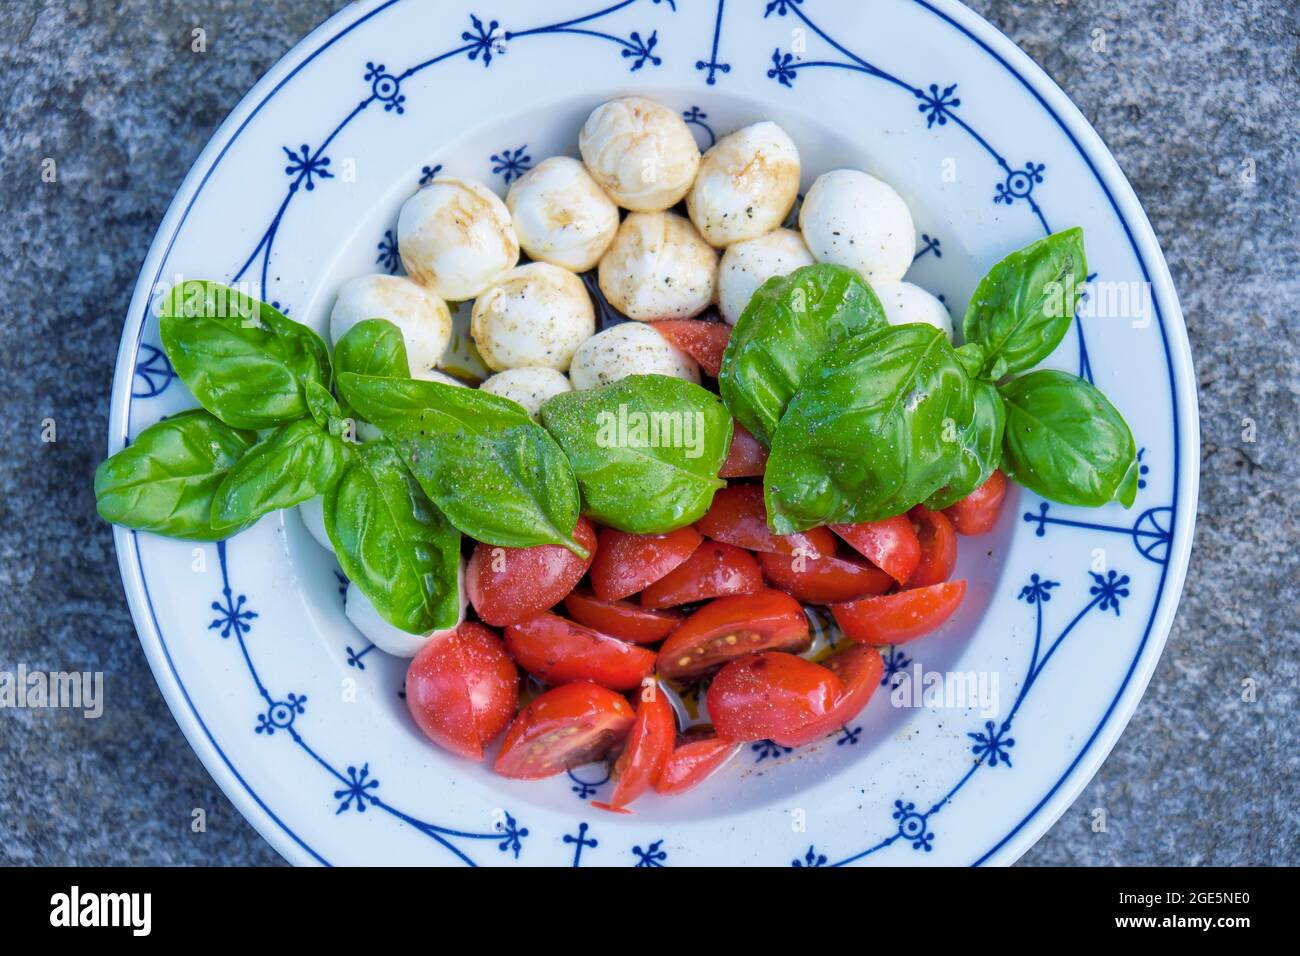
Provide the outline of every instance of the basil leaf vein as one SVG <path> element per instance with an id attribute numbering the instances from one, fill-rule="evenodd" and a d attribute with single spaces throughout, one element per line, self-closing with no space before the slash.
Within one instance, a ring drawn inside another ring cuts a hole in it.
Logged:
<path id="1" fill-rule="evenodd" d="M 327 491 L 341 474 L 349 451 L 338 437 L 331 434 L 310 418 L 304 418 L 277 429 L 248 451 L 230 471 L 216 493 L 212 506 L 213 527 L 226 528 L 250 523 L 268 513 L 297 505 Z"/>

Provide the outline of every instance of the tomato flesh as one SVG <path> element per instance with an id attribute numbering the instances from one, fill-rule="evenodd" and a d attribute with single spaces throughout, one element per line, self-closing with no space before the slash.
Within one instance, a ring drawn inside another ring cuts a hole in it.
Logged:
<path id="1" fill-rule="evenodd" d="M 826 604 L 853 600 L 861 597 L 886 593 L 896 583 L 888 574 L 862 559 L 833 557 L 800 559 L 772 553 L 759 553 L 758 558 L 766 579 L 776 587 L 807 603 Z"/>
<path id="2" fill-rule="evenodd" d="M 453 630 L 441 632 L 428 641 L 412 660 L 408 668 L 405 684 L 406 703 L 413 720 L 428 738 L 443 748 L 468 759 L 483 761 L 486 746 L 505 729 L 513 716 L 518 695 L 519 674 L 499 638 L 488 628 L 475 622 L 464 622 Z"/>
<path id="3" fill-rule="evenodd" d="M 753 595 L 726 597 L 714 601 L 689 616 L 669 636 L 660 649 L 657 665 L 660 675 L 670 679 L 684 679 L 697 676 L 738 657 L 762 651 L 803 651 L 810 643 L 809 623 L 800 604 L 784 592 L 764 588 Z"/>
<path id="4" fill-rule="evenodd" d="M 686 527 L 664 535 L 639 535 L 604 528 L 599 535 L 599 546 L 591 568 L 592 590 L 600 600 L 613 601 L 627 598 L 659 580 L 686 561 L 704 540 L 693 527 Z"/>
<path id="5" fill-rule="evenodd" d="M 832 525 L 831 529 L 854 549 L 901 584 L 906 583 L 921 559 L 921 546 L 916 533 L 906 516 L 901 515 L 882 520 L 847 525 L 843 524 Z"/>
<path id="6" fill-rule="evenodd" d="M 762 575 L 757 562 L 750 553 L 740 548 L 714 541 L 705 541 L 683 564 L 644 590 L 640 597 L 641 606 L 653 609 L 670 607 L 730 595 L 748 594 L 759 590 L 763 587 Z"/>
<path id="7" fill-rule="evenodd" d="M 950 518 L 957 532 L 964 535 L 975 535 L 985 533 L 993 528 L 999 516 L 1007 489 L 1007 479 L 1000 470 L 995 470 L 983 484 L 968 496 L 945 510 L 945 514 Z"/>
<path id="8" fill-rule="evenodd" d="M 560 545 L 545 545 L 523 548 L 502 547 L 480 543 L 476 545 L 466 570 L 465 585 L 470 602 L 481 619 L 492 626 L 502 627 L 521 621 L 557 604 L 570 592 L 591 566 L 598 542 L 594 527 L 584 518 L 579 518 L 572 537 L 591 554 L 584 560 Z"/>
<path id="9" fill-rule="evenodd" d="M 584 588 L 578 588 L 565 598 L 564 605 L 569 614 L 579 623 L 609 635 L 639 644 L 654 643 L 666 637 L 681 621 L 681 615 L 673 611 L 645 608 L 630 601 L 603 601 Z"/>
<path id="10" fill-rule="evenodd" d="M 951 576 L 956 564 L 958 551 L 956 532 L 950 519 L 942 511 L 932 511 L 918 505 L 908 513 L 921 546 L 921 558 L 905 585 L 909 588 L 925 587 L 947 581 Z"/>
<path id="11" fill-rule="evenodd" d="M 869 645 L 852 644 L 823 661 L 823 666 L 839 677 L 843 688 L 842 693 L 827 714 L 795 732 L 773 737 L 774 742 L 782 746 L 797 747 L 810 743 L 831 734 L 857 716 L 866 705 L 880 684 L 883 671 L 883 661 L 878 651 Z"/>
<path id="12" fill-rule="evenodd" d="M 719 472 L 719 477 L 725 478 L 758 477 L 764 474 L 769 454 L 768 450 L 742 425 L 737 421 L 733 421 L 733 434 L 727 457 Z"/>
<path id="13" fill-rule="evenodd" d="M 654 652 L 565 619 L 548 611 L 505 628 L 505 647 L 518 664 L 541 681 L 551 684 L 565 684 L 575 681 L 589 681 L 614 690 L 629 690 L 638 686 L 654 669 L 656 657 Z"/>
<path id="14" fill-rule="evenodd" d="M 689 790 L 701 783 L 727 763 L 740 749 L 740 744 L 711 736 L 687 737 L 675 747 L 666 759 L 654 786 L 656 792 L 665 795 L 676 795 Z"/>
<path id="15" fill-rule="evenodd" d="M 788 653 L 766 652 L 740 658 L 725 665 L 714 678 L 707 693 L 708 712 L 718 737 L 742 742 L 789 736 L 826 719 L 843 693 L 843 684 L 833 672 L 820 665 Z"/>
<path id="16" fill-rule="evenodd" d="M 962 602 L 966 589 L 966 581 L 960 580 L 902 591 L 881 597 L 873 597 L 831 606 L 833 615 L 844 634 L 853 640 L 872 645 L 898 644 L 913 640 L 933 631 L 946 621 Z"/>
<path id="17" fill-rule="evenodd" d="M 510 726 L 494 765 L 496 774 L 515 779 L 542 779 L 602 758 L 623 741 L 634 720 L 632 708 L 621 695 L 590 682 L 577 682 L 553 688 L 535 699 L 523 708 Z"/>
<path id="18" fill-rule="evenodd" d="M 732 327 L 726 323 L 692 319 L 654 321 L 647 324 L 658 331 L 675 347 L 695 360 L 706 374 L 714 378 L 718 378 L 724 353 L 730 338 Z"/>
<path id="19" fill-rule="evenodd" d="M 652 788 L 674 746 L 676 735 L 676 717 L 666 695 L 653 683 L 645 687 L 640 695 L 633 724 L 621 753 L 614 763 L 611 774 L 614 787 L 607 803 L 592 802 L 598 808 L 619 811 Z"/>
<path id="20" fill-rule="evenodd" d="M 715 495 L 709 510 L 695 525 L 707 538 L 756 551 L 815 557 L 832 556 L 835 551 L 835 538 L 827 529 L 820 527 L 804 532 L 782 536 L 776 535 L 769 530 L 762 486 L 749 484 L 738 484 L 719 490 Z"/>

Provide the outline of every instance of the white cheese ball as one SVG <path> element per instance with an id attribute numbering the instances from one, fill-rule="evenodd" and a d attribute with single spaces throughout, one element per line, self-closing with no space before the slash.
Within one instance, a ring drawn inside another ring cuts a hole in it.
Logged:
<path id="1" fill-rule="evenodd" d="M 722 257 L 718 277 L 718 305 L 723 317 L 729 324 L 735 325 L 757 289 L 770 278 L 787 275 L 799 268 L 814 264 L 814 259 L 799 232 L 788 229 L 779 229 L 766 235 L 729 246 Z"/>
<path id="2" fill-rule="evenodd" d="M 318 495 L 298 505 L 298 512 L 306 528 L 314 540 L 323 548 L 331 554 L 335 554 L 335 548 L 326 530 L 323 515 L 323 495 Z"/>
<path id="3" fill-rule="evenodd" d="M 507 207 L 495 193 L 479 183 L 448 177 L 438 177 L 404 203 L 399 216 L 398 229 L 399 251 L 406 270 L 412 278 L 443 299 L 456 302 L 472 299 L 496 282 L 518 263 L 519 246 Z"/>
<path id="4" fill-rule="evenodd" d="M 613 243 L 600 262 L 598 272 L 599 287 L 611 305 L 625 316 L 644 321 L 659 319 L 694 317 L 710 306 L 714 300 L 718 259 L 716 251 L 701 237 L 688 220 L 674 213 L 631 213 L 623 222 Z"/>
<path id="5" fill-rule="evenodd" d="M 527 366 L 544 367 L 565 371 L 579 345 L 593 334 L 596 326 L 594 305 L 583 281 L 572 272 L 546 263 L 530 263 L 514 270 L 477 299 L 472 310 L 471 335 L 483 362 L 494 371 Z"/>
<path id="6" fill-rule="evenodd" d="M 619 226 L 618 208 L 579 160 L 568 157 L 553 157 L 545 160 L 519 178 L 511 187 L 506 200 L 520 245 L 530 258 L 578 272 L 584 272 L 594 267 L 611 243 Z"/>
<path id="7" fill-rule="evenodd" d="M 584 163 L 594 178 L 619 205 L 631 211 L 654 212 L 665 210 L 679 202 L 691 188 L 700 165 L 699 149 L 687 125 L 678 113 L 654 101 L 639 97 L 625 97 L 602 104 L 592 112 L 579 134 L 579 147 Z"/>
<path id="8" fill-rule="evenodd" d="M 638 322 L 626 322 L 609 328 L 585 341 L 575 354 L 570 371 L 570 379 L 575 389 L 581 390 L 608 385 L 631 375 L 656 374 L 681 378 L 698 384 L 700 379 L 699 368 L 694 360 L 671 344 L 656 329 Z"/>
<path id="9" fill-rule="evenodd" d="M 412 373 L 435 367 L 444 354 L 452 335 L 451 315 L 445 301 L 408 278 L 386 275 L 367 275 L 350 280 L 339 291 L 330 319 L 330 334 L 334 345 L 354 326 L 363 320 L 382 319 L 391 322 L 402 332 Z"/>
<path id="10" fill-rule="evenodd" d="M 545 367 L 517 367 L 495 374 L 482 383 L 480 390 L 512 400 L 523 406 L 534 420 L 538 420 L 540 407 L 548 399 L 556 395 L 573 391 L 573 386 L 564 374 L 554 369 Z"/>
<path id="11" fill-rule="evenodd" d="M 686 201 L 690 218 L 705 239 L 714 246 L 722 247 L 759 237 L 781 226 L 789 214 L 798 195 L 801 170 L 797 147 L 787 133 L 774 122 L 761 122 L 726 135 L 704 154 L 696 181 Z"/>
<path id="12" fill-rule="evenodd" d="M 916 323 L 930 325 L 942 330 L 951 342 L 954 334 L 952 318 L 944 303 L 922 288 L 907 282 L 881 282 L 871 285 L 883 307 L 890 325 L 900 325 Z"/>
<path id="13" fill-rule="evenodd" d="M 429 640 L 454 628 L 422 635 L 412 634 L 397 628 L 382 617 L 372 603 L 353 582 L 349 582 L 345 596 L 345 614 L 358 631 L 383 652 L 400 658 L 413 658 Z M 456 627 L 465 620 L 467 599 L 464 581 L 465 571 L 465 560 L 461 558 L 458 569 L 458 584 L 460 608 Z"/>
<path id="14" fill-rule="evenodd" d="M 818 261 L 834 263 L 856 270 L 871 284 L 901 280 L 912 262 L 916 241 L 914 225 L 907 205 L 892 187 L 864 172 L 853 170 L 835 170 L 819 177 L 806 195 L 800 213 L 799 222 L 806 244 Z"/>

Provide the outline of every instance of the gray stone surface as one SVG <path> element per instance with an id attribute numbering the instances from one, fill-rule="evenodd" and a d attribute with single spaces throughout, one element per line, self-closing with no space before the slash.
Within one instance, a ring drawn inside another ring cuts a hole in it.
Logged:
<path id="1" fill-rule="evenodd" d="M 0 667 L 104 670 L 113 706 L 96 722 L 60 712 L 0 712 L 0 862 L 52 864 L 272 864 L 279 859 L 220 794 L 178 731 L 149 673 L 123 600 L 109 531 L 95 519 L 89 479 L 104 450 L 108 390 L 118 334 L 137 271 L 168 201 L 210 133 L 258 76 L 338 4 L 337 0 L 49 0 L 7 0 L 0 8 L 0 172 L 5 228 L 0 231 L 0 404 L 9 442 L 0 473 Z M 1204 450 L 1196 552 L 1178 620 L 1150 689 L 1116 749 L 1085 793 L 1025 859 L 1028 864 L 1300 864 L 1296 730 L 1298 530 L 1294 498 L 1300 487 L 1300 354 L 1290 327 L 1300 294 L 1298 126 L 1300 13 L 1292 0 L 978 0 L 973 5 L 1044 65 L 1100 130 L 1140 195 L 1164 244 L 1187 316 L 1200 385 Z M 190 29 L 207 28 L 211 53 L 190 54 Z M 193 807 L 208 809 L 208 831 L 196 836 L 188 828 Z M 47 156 L 58 163 L 58 184 L 42 184 L 40 163 Z M 57 443 L 39 441 L 42 418 L 57 422 Z M 1091 810 L 1106 808 L 1108 832 L 1092 833 Z M 1241 700 L 1246 677 L 1258 682 L 1257 702 Z M 1257 422 L 1257 442 L 1243 441 L 1245 418 Z M 1098 29 L 1106 31 L 1105 53 L 1089 45 Z"/>

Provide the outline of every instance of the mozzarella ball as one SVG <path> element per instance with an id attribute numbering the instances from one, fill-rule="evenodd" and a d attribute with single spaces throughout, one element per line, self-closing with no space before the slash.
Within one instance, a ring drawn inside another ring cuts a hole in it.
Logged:
<path id="1" fill-rule="evenodd" d="M 456 302 L 473 298 L 498 281 L 518 263 L 519 246 L 507 207 L 490 189 L 476 182 L 440 176 L 410 198 L 401 209 L 398 225 L 399 251 L 406 270 L 415 280 L 443 299 Z"/>
<path id="2" fill-rule="evenodd" d="M 520 245 L 530 258 L 578 272 L 584 272 L 594 267 L 611 243 L 619 225 L 618 208 L 578 160 L 568 157 L 553 157 L 545 160 L 519 178 L 510 189 L 506 201 Z"/>
<path id="3" fill-rule="evenodd" d="M 900 325 L 914 323 L 927 324 L 942 330 L 951 342 L 954 334 L 952 318 L 944 303 L 922 288 L 907 282 L 881 282 L 871 285 L 884 309 L 886 317 L 891 325 Z"/>
<path id="4" fill-rule="evenodd" d="M 323 515 L 323 495 L 318 495 L 298 505 L 298 512 L 306 528 L 312 537 L 317 543 L 331 554 L 335 554 L 335 548 L 326 530 Z"/>
<path id="5" fill-rule="evenodd" d="M 632 211 L 651 212 L 666 210 L 680 201 L 691 188 L 700 165 L 699 149 L 687 125 L 678 113 L 654 101 L 639 97 L 626 97 L 607 102 L 594 110 L 579 133 L 579 147 L 584 163 L 594 178 L 619 205 Z"/>
<path id="6" fill-rule="evenodd" d="M 774 122 L 760 122 L 723 137 L 704 154 L 696 181 L 687 199 L 687 208 L 692 221 L 708 243 L 720 247 L 759 237 L 781 226 L 789 214 L 798 195 L 800 179 L 800 161 L 797 148 L 786 132 Z"/>
<path id="7" fill-rule="evenodd" d="M 734 326 L 755 292 L 769 278 L 787 275 L 799 268 L 814 264 L 815 260 L 807 248 L 800 233 L 789 229 L 780 229 L 760 237 L 731 245 L 722 256 L 717 283 L 719 309 L 724 319 Z"/>
<path id="8" fill-rule="evenodd" d="M 575 350 L 595 332 L 595 310 L 585 284 L 574 273 L 546 263 L 530 263 L 516 269 L 477 299 L 472 312 L 471 335 L 485 364 L 495 371 L 527 366 L 547 367 L 560 371 L 567 370 Z"/>
<path id="9" fill-rule="evenodd" d="M 512 400 L 523 406 L 534 420 L 538 420 L 540 407 L 548 399 L 556 395 L 572 391 L 573 386 L 564 374 L 554 369 L 545 367 L 517 367 L 495 374 L 482 383 L 480 390 Z"/>
<path id="10" fill-rule="evenodd" d="M 451 338 L 452 324 L 449 309 L 443 300 L 408 278 L 388 275 L 367 275 L 350 280 L 339 291 L 330 319 L 330 335 L 335 345 L 356 324 L 367 319 L 383 319 L 392 323 L 402 332 L 412 373 L 435 367 L 443 355 Z"/>
<path id="11" fill-rule="evenodd" d="M 864 172 L 853 170 L 837 170 L 819 176 L 804 199 L 799 220 L 805 242 L 818 261 L 834 263 L 856 270 L 871 284 L 901 280 L 912 262 L 916 241 L 912 217 L 904 201 L 892 187 Z"/>
<path id="12" fill-rule="evenodd" d="M 358 631 L 383 652 L 400 658 L 412 658 L 433 637 L 451 630 L 465 620 L 467 601 L 464 579 L 465 573 L 465 560 L 461 558 L 458 569 L 459 617 L 455 626 L 442 631 L 435 631 L 423 635 L 411 634 L 396 627 L 382 617 L 372 603 L 353 582 L 349 582 L 345 596 L 345 614 Z"/>
<path id="13" fill-rule="evenodd" d="M 581 390 L 608 385 L 631 375 L 656 374 L 681 378 L 699 384 L 700 377 L 697 362 L 672 345 L 656 329 L 638 322 L 626 322 L 609 328 L 585 341 L 575 354 L 570 371 L 570 379 L 575 389 Z"/>
<path id="14" fill-rule="evenodd" d="M 624 220 L 613 243 L 598 265 L 598 284 L 609 303 L 625 316 L 639 320 L 694 317 L 708 308 L 714 299 L 718 258 L 716 251 L 702 239 L 688 220 L 674 213 L 632 213 Z"/>

